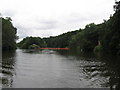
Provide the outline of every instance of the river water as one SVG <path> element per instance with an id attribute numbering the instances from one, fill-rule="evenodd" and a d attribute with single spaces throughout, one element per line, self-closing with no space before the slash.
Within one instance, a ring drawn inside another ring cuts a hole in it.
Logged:
<path id="1" fill-rule="evenodd" d="M 0 73 L 0 74 L 2 77 L 2 87 L 24 88 L 99 88 L 110 87 L 111 85 L 114 86 L 119 84 L 119 72 L 120 66 L 118 63 L 116 64 L 115 58 L 112 58 L 114 62 L 108 63 L 104 59 L 100 60 L 97 59 L 93 56 L 88 56 L 72 55 L 65 51 L 59 52 L 47 50 L 39 51 L 31 51 L 31 52 L 24 50 L 18 49 L 14 52 L 7 52 L 3 53 L 2 66 L 2 73 Z"/>

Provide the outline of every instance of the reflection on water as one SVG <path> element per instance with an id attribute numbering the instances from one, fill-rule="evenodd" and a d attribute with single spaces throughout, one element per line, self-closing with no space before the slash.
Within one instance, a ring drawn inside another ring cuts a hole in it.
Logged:
<path id="1" fill-rule="evenodd" d="M 13 77 L 14 74 L 15 76 L 15 70 L 14 72 L 15 64 L 15 51 L 11 51 L 13 52 L 3 52 L 2 57 L 2 72 L 1 77 L 2 75 L 2 81 L 3 87 L 12 87 Z"/>
<path id="2" fill-rule="evenodd" d="M 120 57 L 116 56 L 113 56 L 104 54 L 102 55 L 97 55 L 97 56 L 100 61 L 105 63 L 105 66 L 107 70 L 106 72 L 101 73 L 102 76 L 107 77 L 109 76 L 109 82 L 108 83 L 111 89 L 112 90 L 112 88 L 116 88 L 116 90 L 120 90 Z"/>
<path id="3" fill-rule="evenodd" d="M 103 55 L 99 55 L 95 57 L 93 54 L 83 54 L 79 55 L 75 54 L 71 54 L 71 52 L 65 51 L 58 51 L 58 52 L 50 50 L 37 51 L 29 50 L 31 51 L 21 50 L 17 49 L 16 52 L 7 52 L 3 53 L 2 70 L 2 75 L 1 73 L 3 87 L 9 87 L 26 88 L 24 87 L 33 88 L 92 88 L 109 87 L 113 88 L 114 87 L 119 88 L 115 90 L 119 90 L 120 82 L 120 71 L 119 73 L 120 67 L 120 62 L 118 57 L 105 56 L 105 54 Z"/>

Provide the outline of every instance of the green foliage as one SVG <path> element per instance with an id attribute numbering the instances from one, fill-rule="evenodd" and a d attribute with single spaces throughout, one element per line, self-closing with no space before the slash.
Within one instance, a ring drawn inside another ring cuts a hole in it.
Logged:
<path id="1" fill-rule="evenodd" d="M 77 34 L 80 30 L 75 30 L 77 31 L 73 31 L 62 34 L 54 37 L 45 38 L 41 39 L 40 37 L 27 37 L 23 39 L 19 44 L 18 42 L 18 47 L 20 47 L 22 49 L 27 49 L 31 47 L 28 47 L 34 44 L 38 45 L 40 47 L 44 47 L 59 48 L 64 48 L 69 46 L 69 42 L 70 42 L 72 36 Z"/>
<path id="2" fill-rule="evenodd" d="M 17 35 L 16 37 L 17 30 L 13 25 L 11 21 L 11 18 L 5 18 L 7 19 L 3 18 L 2 19 L 2 49 L 3 51 L 8 50 L 12 50 L 16 49 L 16 41 L 17 37 L 16 39 Z"/>
<path id="3" fill-rule="evenodd" d="M 64 33 L 60 35 L 52 37 L 44 38 L 42 39 L 38 37 L 37 38 L 29 37 L 23 39 L 18 45 L 20 48 L 24 48 L 25 49 L 29 47 L 31 45 L 35 44 L 41 47 L 45 47 L 58 48 L 63 48 L 68 47 L 73 50 L 76 51 L 84 51 L 82 52 L 95 51 L 95 52 L 102 51 L 112 53 L 116 55 L 117 53 L 119 56 L 120 52 L 120 2 L 118 2 L 115 7 L 116 11 L 114 15 L 109 17 L 111 18 L 108 20 L 104 20 L 104 22 L 100 24 L 97 24 L 97 25 L 93 23 L 86 25 L 84 29 L 82 29 L 70 32 Z"/>
<path id="4" fill-rule="evenodd" d="M 35 49 L 40 48 L 38 45 L 34 44 L 32 45 L 31 45 L 27 48 L 30 49 Z"/>
<path id="5" fill-rule="evenodd" d="M 117 2 L 116 0 L 115 4 L 117 5 L 114 5 L 114 10 L 117 11 L 115 12 L 120 11 L 120 1 Z"/>
<path id="6" fill-rule="evenodd" d="M 92 23 L 88 25 L 86 25 L 85 29 L 81 30 L 82 31 L 78 33 L 74 36 L 73 36 L 71 41 L 69 45 L 70 48 L 73 49 L 87 51 L 92 51 L 94 47 L 98 44 L 98 32 L 97 28 L 98 26 L 93 23 Z"/>
<path id="7" fill-rule="evenodd" d="M 47 44 L 47 47 L 56 48 L 64 48 L 69 46 L 69 42 L 70 42 L 72 36 L 79 32 L 79 30 L 75 30 L 77 31 L 73 31 L 65 33 L 62 34 L 54 37 L 44 38 L 43 38 Z"/>
<path id="8" fill-rule="evenodd" d="M 37 45 L 39 47 L 46 47 L 46 42 L 42 39 L 39 37 L 28 37 L 24 38 L 19 44 L 18 42 L 18 47 L 20 47 L 22 49 L 29 49 L 29 48 Z"/>
<path id="9" fill-rule="evenodd" d="M 85 51 L 100 51 L 98 50 L 111 53 L 116 55 L 117 53 L 119 56 L 120 50 L 120 10 L 117 10 L 113 16 L 111 16 L 109 20 L 104 20 L 104 22 L 100 24 L 96 25 L 94 23 L 87 25 L 86 25 L 85 29 L 84 29 L 80 32 L 73 36 L 69 44 L 69 47 L 72 49 L 80 51 L 82 50 Z M 98 45 L 98 41 L 100 41 L 100 45 Z"/>
<path id="10" fill-rule="evenodd" d="M 95 53 L 103 51 L 103 47 L 101 45 L 97 45 L 94 49 L 94 51 Z"/>
<path id="11" fill-rule="evenodd" d="M 104 34 L 102 36 L 104 37 L 101 38 L 101 42 L 103 46 L 104 50 L 114 54 L 118 53 L 118 52 L 120 49 L 118 48 L 120 44 L 120 11 L 119 11 L 115 13 L 112 18 L 108 20 L 105 24 L 106 24 L 106 27 L 104 27 Z"/>

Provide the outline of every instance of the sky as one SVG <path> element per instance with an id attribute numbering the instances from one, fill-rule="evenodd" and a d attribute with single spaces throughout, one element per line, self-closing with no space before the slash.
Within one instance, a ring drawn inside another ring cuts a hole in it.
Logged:
<path id="1" fill-rule="evenodd" d="M 0 12 L 3 17 L 11 17 L 13 25 L 17 28 L 17 34 L 19 37 L 19 41 L 28 36 L 40 37 L 44 38 L 43 37 L 55 36 L 69 31 L 79 30 L 77 29 L 83 28 L 88 24 L 93 23 L 98 24 L 103 22 L 103 20 L 108 20 L 111 14 L 112 16 L 114 12 L 113 10 L 114 0 L 0 0 Z"/>

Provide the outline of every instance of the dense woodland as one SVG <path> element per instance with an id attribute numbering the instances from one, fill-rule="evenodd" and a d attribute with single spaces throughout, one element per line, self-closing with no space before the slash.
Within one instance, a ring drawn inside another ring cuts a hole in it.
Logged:
<path id="1" fill-rule="evenodd" d="M 11 18 L 7 18 L 9 17 L 5 18 L 1 18 L 2 20 L 2 49 L 3 51 L 10 50 L 15 50 L 17 46 L 16 45 L 16 41 L 17 37 L 16 32 L 17 34 L 17 28 L 14 27 L 11 21 L 12 21 Z"/>
<path id="2" fill-rule="evenodd" d="M 93 23 L 86 25 L 84 29 L 75 30 L 70 32 L 64 33 L 60 35 L 56 36 L 51 36 L 47 38 L 33 37 L 27 37 L 22 40 L 22 41 L 17 44 L 19 48 L 23 49 L 27 49 L 37 47 L 43 47 L 60 48 L 64 48 L 69 47 L 71 50 L 76 51 L 89 52 L 87 51 L 101 52 L 103 51 L 117 55 L 120 55 L 120 2 L 116 2 L 116 5 L 114 6 L 115 12 L 112 17 L 111 15 L 109 20 L 104 20 L 103 23 L 99 24 L 95 24 Z M 12 25 L 11 20 L 10 18 L 5 18 L 7 19 L 2 18 L 3 23 L 2 25 L 3 29 L 3 33 L 2 38 L 3 36 L 2 42 L 2 46 L 3 50 L 10 49 L 15 49 L 16 47 L 16 42 L 15 44 L 16 36 L 17 29 Z"/>
<path id="3" fill-rule="evenodd" d="M 69 47 L 69 41 L 71 40 L 72 36 L 77 34 L 79 31 L 80 30 L 75 30 L 77 31 L 73 31 L 65 33 L 64 33 L 60 35 L 53 37 L 52 36 L 48 38 L 43 38 L 43 40 L 47 43 L 47 47 L 54 48 L 64 48 Z"/>
<path id="4" fill-rule="evenodd" d="M 22 49 L 31 49 L 33 46 L 33 48 L 36 47 L 34 48 L 39 47 L 37 48 L 42 47 L 47 47 L 46 42 L 44 40 L 39 37 L 34 37 L 30 36 L 32 37 L 27 37 L 23 39 L 19 44 L 18 42 L 18 47 L 20 47 Z"/>
<path id="5" fill-rule="evenodd" d="M 72 49 L 72 48 L 76 50 L 89 51 L 104 51 L 114 54 L 120 54 L 120 10 L 118 11 L 112 16 L 111 16 L 109 20 L 102 22 L 104 23 L 98 24 L 97 25 L 93 23 L 88 25 L 86 25 L 85 29 L 84 29 L 80 32 L 73 36 L 69 44 L 70 48 Z"/>
<path id="6" fill-rule="evenodd" d="M 88 52 L 89 51 L 99 52 L 104 51 L 109 53 L 114 54 L 120 55 L 120 11 L 118 7 L 117 7 L 119 4 L 118 2 L 118 5 L 116 3 L 115 12 L 112 17 L 111 15 L 109 20 L 104 20 L 104 22 L 100 24 L 97 24 L 97 25 L 93 23 L 86 25 L 84 29 L 81 29 L 65 33 L 62 34 L 57 36 L 52 37 L 52 36 L 48 38 L 44 38 L 42 39 L 35 37 L 33 38 L 40 39 L 40 41 L 38 40 L 32 40 L 33 37 L 28 37 L 24 39 L 18 44 L 20 48 L 26 49 L 32 44 L 36 44 L 40 46 L 38 47 L 45 47 L 58 48 L 62 48 L 69 47 L 71 50 L 76 51 Z"/>

